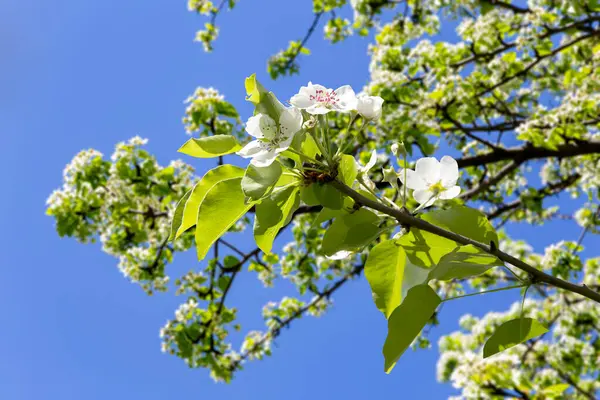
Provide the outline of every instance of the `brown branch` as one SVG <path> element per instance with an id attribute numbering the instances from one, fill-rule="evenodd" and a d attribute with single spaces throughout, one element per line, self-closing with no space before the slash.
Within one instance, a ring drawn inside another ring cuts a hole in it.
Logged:
<path id="1" fill-rule="evenodd" d="M 530 144 L 522 146 L 499 150 L 483 154 L 462 158 L 457 160 L 459 167 L 462 168 L 474 166 L 479 166 L 506 160 L 513 160 L 522 162 L 534 159 L 553 157 L 558 157 L 563 158 L 596 153 L 600 153 L 600 140 L 592 140 L 575 144 L 570 143 L 566 144 L 558 145 L 556 149 L 552 149 L 541 147 L 536 147 Z"/>
<path id="2" fill-rule="evenodd" d="M 519 168 L 522 163 L 523 162 L 514 160 L 507 164 L 495 175 L 477 185 L 468 191 L 463 193 L 460 197 L 464 200 L 469 200 L 499 182 L 505 177 L 515 170 Z"/>
<path id="3" fill-rule="evenodd" d="M 312 23 L 304 37 L 301 42 L 300 45 L 296 51 L 284 66 L 284 70 L 288 70 L 293 64 L 300 53 L 312 35 L 318 24 L 320 19 L 324 12 L 320 12 L 316 13 Z"/>

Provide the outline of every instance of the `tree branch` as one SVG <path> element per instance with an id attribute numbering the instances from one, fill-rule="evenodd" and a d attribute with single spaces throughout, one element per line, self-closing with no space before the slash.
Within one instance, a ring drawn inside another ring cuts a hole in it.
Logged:
<path id="1" fill-rule="evenodd" d="M 541 282 L 566 290 L 579 294 L 600 304 L 600 293 L 592 290 L 585 285 L 579 285 L 566 281 L 545 273 L 528 264 L 523 261 L 512 256 L 497 249 L 497 244 L 491 246 L 436 226 L 424 220 L 415 217 L 407 212 L 389 207 L 377 201 L 368 198 L 339 181 L 336 180 L 328 183 L 344 194 L 350 197 L 359 204 L 381 212 L 394 218 L 401 224 L 417 228 L 451 240 L 464 245 L 472 245 L 506 262 L 527 273 L 532 277 L 534 281 Z"/>
<path id="2" fill-rule="evenodd" d="M 459 167 L 463 168 L 473 166 L 478 166 L 505 160 L 516 160 L 524 162 L 528 160 L 551 157 L 559 157 L 563 158 L 596 153 L 600 153 L 600 140 L 591 140 L 574 144 L 568 143 L 557 146 L 556 150 L 542 147 L 536 147 L 530 144 L 522 146 L 499 150 L 483 154 L 462 158 L 457 160 Z"/>

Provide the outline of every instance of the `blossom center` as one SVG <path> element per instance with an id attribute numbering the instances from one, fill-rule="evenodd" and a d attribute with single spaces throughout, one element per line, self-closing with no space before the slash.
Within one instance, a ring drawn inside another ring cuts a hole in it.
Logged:
<path id="1" fill-rule="evenodd" d="M 335 105 L 339 102 L 339 98 L 335 90 L 328 91 L 319 89 L 315 91 L 315 94 L 309 96 L 310 100 L 316 102 L 316 103 L 325 107 L 330 108 Z"/>
<path id="2" fill-rule="evenodd" d="M 437 182 L 429 187 L 429 189 L 434 195 L 435 196 L 446 190 L 442 184 L 441 180 Z"/>

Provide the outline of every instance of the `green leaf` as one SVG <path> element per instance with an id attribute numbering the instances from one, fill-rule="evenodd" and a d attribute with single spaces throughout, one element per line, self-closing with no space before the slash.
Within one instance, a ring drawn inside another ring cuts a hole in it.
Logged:
<path id="1" fill-rule="evenodd" d="M 319 205 L 320 205 L 320 203 L 316 196 L 315 190 L 316 184 L 311 184 L 311 185 L 303 187 L 301 190 L 301 198 L 304 203 L 310 206 Z"/>
<path id="2" fill-rule="evenodd" d="M 408 291 L 408 294 L 401 304 L 393 311 L 388 320 L 388 334 L 383 348 L 383 352 L 385 360 L 385 372 L 389 374 L 398 360 L 425 326 L 435 312 L 441 302 L 440 298 L 433 289 L 426 284 L 422 284 L 414 287 Z"/>
<path id="3" fill-rule="evenodd" d="M 341 158 L 338 168 L 338 171 L 341 176 L 342 181 L 348 186 L 352 187 L 353 184 L 356 179 L 358 171 L 357 167 L 356 162 L 353 156 L 344 154 Z"/>
<path id="4" fill-rule="evenodd" d="M 444 210 L 435 210 L 424 215 L 423 219 L 433 224 L 480 242 L 488 244 L 492 241 L 498 245 L 498 238 L 494 228 L 485 215 L 481 211 L 465 206 L 455 206 Z"/>
<path id="5" fill-rule="evenodd" d="M 400 305 L 402 297 L 402 284 L 406 259 L 406 255 L 402 247 L 396 244 L 394 240 L 387 240 L 380 243 L 371 249 L 365 264 L 365 275 L 370 285 L 374 301 L 378 309 L 388 318 L 394 309 Z"/>
<path id="6" fill-rule="evenodd" d="M 254 224 L 254 234 L 255 240 L 259 248 L 265 253 L 271 253 L 273 242 L 278 233 L 283 227 L 289 223 L 294 212 L 298 208 L 300 201 L 299 186 L 287 188 L 273 192 L 270 197 L 265 199 L 260 203 L 256 205 L 256 214 Z"/>
<path id="7" fill-rule="evenodd" d="M 226 180 L 216 183 L 207 193 L 198 210 L 196 229 L 195 235 L 198 258 L 200 260 L 204 259 L 208 251 L 214 242 L 219 238 L 252 207 L 254 203 L 245 204 L 245 197 L 241 187 L 241 183 L 242 177 Z"/>
<path id="8" fill-rule="evenodd" d="M 185 205 L 187 201 L 192 193 L 193 189 L 189 189 L 184 195 L 177 204 L 171 224 L 171 232 L 168 240 L 174 240 L 177 236 L 176 234 L 182 223 Z"/>
<path id="9" fill-rule="evenodd" d="M 345 211 L 342 215 L 338 216 L 324 234 L 321 246 L 321 250 L 326 256 L 330 256 L 342 250 L 356 251 L 365 246 L 364 242 L 372 237 L 366 237 L 359 232 L 353 231 L 353 235 L 358 234 L 361 236 L 348 238 L 351 228 L 363 224 L 377 225 L 380 219 L 371 211 L 362 208 L 351 213 Z"/>
<path id="10" fill-rule="evenodd" d="M 245 79 L 245 86 L 247 94 L 247 100 L 251 102 L 255 105 L 255 112 L 260 113 L 267 114 L 276 121 L 279 121 L 279 117 L 285 108 L 285 107 L 276 97 L 272 92 L 268 92 L 256 79 L 256 73 Z"/>
<path id="11" fill-rule="evenodd" d="M 241 149 L 242 147 L 234 136 L 230 135 L 215 135 L 213 136 L 205 137 L 197 139 L 198 138 L 191 138 L 177 151 L 179 152 L 193 157 L 202 158 L 210 158 L 233 153 Z"/>
<path id="12" fill-rule="evenodd" d="M 495 266 L 499 266 L 504 265 L 502 261 L 496 257 L 487 253 L 480 249 L 472 245 L 467 245 L 458 247 L 451 252 L 443 256 L 439 261 L 437 265 L 429 274 L 429 279 L 445 280 L 462 279 L 479 275 L 491 268 Z"/>
<path id="13" fill-rule="evenodd" d="M 555 398 L 563 394 L 570 386 L 569 384 L 563 384 L 565 383 L 561 384 L 557 384 L 549 386 L 540 391 L 540 394 L 544 396 L 541 398 Z"/>
<path id="14" fill-rule="evenodd" d="M 536 320 L 529 318 L 520 318 L 508 321 L 499 326 L 485 344 L 483 350 L 483 357 L 486 358 L 533 338 L 548 332 L 548 329 Z"/>
<path id="15" fill-rule="evenodd" d="M 185 208 L 183 212 L 181 221 L 178 221 L 178 225 L 176 231 L 172 231 L 171 236 L 171 240 L 177 238 L 187 230 L 196 224 L 198 215 L 198 208 L 208 192 L 216 183 L 229 179 L 240 178 L 244 175 L 244 169 L 231 165 L 225 164 L 208 171 L 194 187 L 191 191 L 189 198 L 183 203 Z M 174 229 L 178 210 L 181 200 L 177 207 L 172 227 Z"/>
<path id="16" fill-rule="evenodd" d="M 444 210 L 434 210 L 423 215 L 422 219 L 447 230 L 486 244 L 493 242 L 498 245 L 498 238 L 495 230 L 484 214 L 477 210 L 463 206 L 457 206 Z M 441 258 L 461 245 L 461 244 L 428 232 L 417 229 L 412 229 L 397 241 L 404 247 L 411 262 L 423 268 L 430 268 L 438 264 Z"/>
<path id="17" fill-rule="evenodd" d="M 251 199 L 256 200 L 261 198 L 268 194 L 274 187 L 280 178 L 282 173 L 282 166 L 277 162 L 273 162 L 270 166 L 264 167 L 257 167 L 251 164 L 249 164 L 241 183 L 244 194 Z"/>
<path id="18" fill-rule="evenodd" d="M 332 186 L 328 184 L 323 184 L 317 183 L 312 185 L 315 196 L 318 201 L 318 203 L 326 207 L 334 210 L 338 210 L 342 208 L 344 202 L 343 199 L 344 198 L 343 194 Z"/>
<path id="19" fill-rule="evenodd" d="M 219 101 L 215 103 L 215 111 L 219 114 L 226 117 L 234 118 L 238 118 L 239 116 L 238 112 L 237 111 L 233 105 L 227 102 L 223 101 Z"/>

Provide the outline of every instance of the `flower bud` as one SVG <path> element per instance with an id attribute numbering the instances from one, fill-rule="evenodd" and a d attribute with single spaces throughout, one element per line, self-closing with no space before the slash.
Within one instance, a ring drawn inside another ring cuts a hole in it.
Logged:
<path id="1" fill-rule="evenodd" d="M 357 110 L 360 115 L 367 120 L 377 120 L 381 117 L 382 111 L 382 105 L 384 101 L 381 97 L 377 96 L 369 96 L 365 94 L 362 94 L 357 97 Z"/>
<path id="2" fill-rule="evenodd" d="M 407 155 L 406 149 L 403 143 L 401 142 L 399 143 L 395 143 L 391 145 L 391 150 L 393 154 L 397 157 L 402 157 Z"/>

